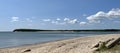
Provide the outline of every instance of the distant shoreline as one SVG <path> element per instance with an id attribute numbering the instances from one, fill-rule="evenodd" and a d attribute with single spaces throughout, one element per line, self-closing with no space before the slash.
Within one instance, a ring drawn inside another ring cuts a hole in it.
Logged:
<path id="1" fill-rule="evenodd" d="M 43 31 L 56 32 L 101 32 L 112 31 L 116 31 L 116 32 L 120 31 L 120 29 L 95 29 L 91 30 L 93 29 L 89 30 L 46 30 L 34 29 L 16 29 L 12 31 L 15 32 L 39 32 Z"/>

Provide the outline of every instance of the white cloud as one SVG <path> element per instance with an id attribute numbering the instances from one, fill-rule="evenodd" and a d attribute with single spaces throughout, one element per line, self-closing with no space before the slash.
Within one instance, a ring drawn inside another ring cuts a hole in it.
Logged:
<path id="1" fill-rule="evenodd" d="M 62 19 L 58 18 L 55 20 L 59 21 Z"/>
<path id="2" fill-rule="evenodd" d="M 69 20 L 68 23 L 73 24 L 77 23 L 78 22 L 77 19 L 72 19 L 74 20 Z"/>
<path id="3" fill-rule="evenodd" d="M 56 19 L 42 19 L 42 21 L 47 22 L 58 25 L 62 25 L 66 23 L 62 22 L 64 21 L 59 18 Z"/>
<path id="4" fill-rule="evenodd" d="M 15 22 L 19 21 L 19 17 L 18 17 L 15 16 L 10 18 L 12 19 L 11 22 Z"/>
<path id="5" fill-rule="evenodd" d="M 80 25 L 86 25 L 88 23 L 86 22 L 80 22 Z"/>
<path id="6" fill-rule="evenodd" d="M 64 21 L 69 21 L 71 19 L 67 18 L 64 18 Z"/>
<path id="7" fill-rule="evenodd" d="M 44 22 L 48 22 L 52 20 L 50 19 L 43 19 Z"/>
<path id="8" fill-rule="evenodd" d="M 73 24 L 77 23 L 78 21 L 79 20 L 75 19 L 64 18 L 64 20 L 66 23 Z"/>
<path id="9" fill-rule="evenodd" d="M 56 19 L 41 19 L 45 22 L 48 22 L 54 24 L 60 25 L 71 24 L 78 24 L 79 22 L 79 20 L 77 19 L 70 18 L 72 19 L 68 18 L 66 18 L 62 19 L 58 18 Z"/>
<path id="10" fill-rule="evenodd" d="M 50 23 L 58 25 L 63 25 L 67 23 L 63 22 L 53 21 Z"/>
<path id="11" fill-rule="evenodd" d="M 61 25 L 68 24 L 74 24 L 80 22 L 76 19 L 65 18 L 63 19 L 57 18 L 56 20 L 48 19 L 46 19 L 42 20 L 48 22 L 49 21 L 53 24 Z"/>
<path id="12" fill-rule="evenodd" d="M 102 11 L 100 11 L 97 13 L 88 17 L 87 18 L 88 21 L 91 22 L 96 23 L 100 23 L 101 20 L 105 19 L 109 19 L 120 18 L 120 9 L 118 7 L 117 9 L 113 9 L 106 13 Z"/>
<path id="13" fill-rule="evenodd" d="M 118 7 L 117 9 L 113 9 L 107 13 L 108 18 L 120 18 L 120 9 Z"/>

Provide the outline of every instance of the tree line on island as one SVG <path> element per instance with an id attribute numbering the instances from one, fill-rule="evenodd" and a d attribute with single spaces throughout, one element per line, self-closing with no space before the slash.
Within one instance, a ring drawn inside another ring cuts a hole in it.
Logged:
<path id="1" fill-rule="evenodd" d="M 68 31 L 69 32 L 99 32 L 112 31 L 120 31 L 120 29 L 92 29 L 80 30 L 46 30 L 34 29 L 16 29 L 12 31 L 15 32 L 39 32 L 44 31 L 42 32 L 47 31 L 54 32 L 52 31 L 64 32 Z"/>

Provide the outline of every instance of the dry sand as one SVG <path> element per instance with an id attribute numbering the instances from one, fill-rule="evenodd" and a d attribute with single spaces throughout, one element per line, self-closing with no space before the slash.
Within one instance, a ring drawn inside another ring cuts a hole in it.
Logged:
<path id="1" fill-rule="evenodd" d="M 100 35 L 94 36 L 80 37 L 71 39 L 63 40 L 55 41 L 44 43 L 29 45 L 16 47 L 10 48 L 2 48 L 0 49 L 0 53 L 92 53 L 93 52 L 93 48 L 92 50 L 91 48 L 100 41 L 105 41 L 112 38 L 120 37 L 120 34 L 109 34 L 105 35 Z M 26 51 L 27 50 L 29 51 Z M 27 52 L 24 52 L 25 51 Z"/>

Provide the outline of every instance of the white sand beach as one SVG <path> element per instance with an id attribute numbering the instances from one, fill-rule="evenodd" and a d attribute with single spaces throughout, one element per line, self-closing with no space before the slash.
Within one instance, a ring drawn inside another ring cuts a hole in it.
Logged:
<path id="1" fill-rule="evenodd" d="M 0 49 L 0 53 L 92 53 L 93 52 L 93 48 L 92 50 L 91 48 L 100 41 L 105 41 L 112 38 L 120 37 L 120 34 L 109 34 L 105 35 L 99 35 L 91 36 L 81 37 L 70 39 L 63 40 L 55 41 L 44 43 L 28 45 L 15 47 L 11 48 L 2 48 Z"/>

